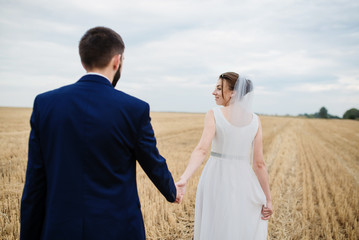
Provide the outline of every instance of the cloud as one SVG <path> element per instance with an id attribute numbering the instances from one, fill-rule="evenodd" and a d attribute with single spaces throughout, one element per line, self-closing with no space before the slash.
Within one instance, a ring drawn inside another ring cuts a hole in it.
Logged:
<path id="1" fill-rule="evenodd" d="M 344 75 L 337 77 L 335 81 L 334 82 L 332 81 L 328 83 L 313 83 L 309 82 L 293 85 L 289 87 L 286 88 L 286 91 L 297 92 L 311 92 L 315 93 L 320 92 L 329 92 L 333 91 L 345 94 L 358 94 L 359 97 L 359 74 L 355 74 L 357 75 Z"/>
<path id="2" fill-rule="evenodd" d="M 190 111 L 206 111 L 214 105 L 211 92 L 219 74 L 226 71 L 235 71 L 252 77 L 255 86 L 257 112 L 272 113 L 296 113 L 312 110 L 313 102 L 296 100 L 304 96 L 319 102 L 318 106 L 328 104 L 329 112 L 333 109 L 339 113 L 348 105 L 357 105 L 358 99 L 353 95 L 358 94 L 359 31 L 357 27 L 359 23 L 359 4 L 355 1 L 274 1 L 173 1 L 156 0 L 152 1 L 139 0 L 122 2 L 112 0 L 94 1 L 75 1 L 15 0 L 0 3 L 0 26 L 2 33 L 0 40 L 0 84 L 2 93 L 7 92 L 6 99 L 0 97 L 0 105 L 14 104 L 28 106 L 31 97 L 38 92 L 76 81 L 83 73 L 77 50 L 78 41 L 87 29 L 94 26 L 103 25 L 113 28 L 121 34 L 126 44 L 125 59 L 122 76 L 118 88 L 144 99 L 150 103 L 153 110 Z M 332 101 L 333 91 L 339 100 L 340 104 Z M 23 88 L 21 96 L 14 88 Z M 291 104 L 298 104 L 297 108 L 291 108 Z M 23 94 L 27 91 L 32 94 Z"/>

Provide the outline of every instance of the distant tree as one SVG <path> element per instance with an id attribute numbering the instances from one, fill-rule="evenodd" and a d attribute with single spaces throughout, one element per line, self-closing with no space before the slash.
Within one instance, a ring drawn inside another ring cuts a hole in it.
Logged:
<path id="1" fill-rule="evenodd" d="M 359 119 L 359 110 L 355 108 L 353 108 L 348 110 L 344 113 L 343 118 L 346 119 Z"/>
<path id="2" fill-rule="evenodd" d="M 328 118 L 328 112 L 326 108 L 324 107 L 322 107 L 319 111 L 319 118 Z"/>
<path id="3" fill-rule="evenodd" d="M 304 113 L 305 114 L 301 114 L 297 115 L 300 117 L 313 118 L 319 118 L 336 119 L 340 119 L 340 117 L 337 117 L 339 116 L 329 114 L 326 108 L 324 107 L 322 107 L 319 112 L 316 112 L 312 114 Z"/>
<path id="4" fill-rule="evenodd" d="M 341 118 L 335 115 L 328 114 L 328 118 L 333 119 L 339 119 Z"/>

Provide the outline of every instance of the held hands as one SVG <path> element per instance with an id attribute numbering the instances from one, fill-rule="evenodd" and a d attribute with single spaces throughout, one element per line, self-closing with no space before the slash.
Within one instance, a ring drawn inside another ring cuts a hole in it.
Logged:
<path id="1" fill-rule="evenodd" d="M 266 205 L 267 205 L 266 208 L 263 204 L 261 212 L 262 216 L 261 219 L 264 220 L 269 220 L 270 217 L 273 213 L 272 206 L 272 202 L 270 201 L 268 201 Z"/>
<path id="2" fill-rule="evenodd" d="M 175 203 L 181 203 L 186 190 L 186 186 L 187 182 L 183 180 L 179 180 L 175 185 L 176 185 L 177 193 L 177 195 Z"/>

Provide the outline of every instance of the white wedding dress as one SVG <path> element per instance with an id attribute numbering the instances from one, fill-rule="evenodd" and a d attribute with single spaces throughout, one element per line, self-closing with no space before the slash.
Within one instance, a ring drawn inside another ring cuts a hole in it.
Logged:
<path id="1" fill-rule="evenodd" d="M 230 124 L 224 116 L 220 108 L 217 107 L 213 109 L 216 125 L 216 133 L 212 143 L 211 155 L 204 168 L 198 184 L 195 205 L 195 216 L 194 239 L 199 240 L 262 240 L 267 239 L 267 220 L 261 220 L 261 213 L 262 205 L 266 205 L 266 197 L 254 172 L 251 165 L 251 154 L 252 144 L 257 132 L 259 124 L 257 115 L 253 114 L 253 118 L 248 125 L 241 127 L 237 127 Z M 223 144 L 236 144 L 234 152 L 225 155 L 220 152 L 223 148 Z M 236 136 L 230 142 L 226 142 L 226 135 Z"/>

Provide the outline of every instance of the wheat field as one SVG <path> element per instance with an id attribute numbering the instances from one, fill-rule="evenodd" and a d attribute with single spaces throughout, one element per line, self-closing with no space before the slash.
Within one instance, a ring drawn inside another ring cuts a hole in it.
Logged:
<path id="1" fill-rule="evenodd" d="M 359 121 L 345 120 L 327 120 L 281 117 L 260 116 L 263 127 L 264 156 L 269 174 L 274 213 L 269 221 L 268 239 L 359 239 Z M 25 177 L 29 128 L 29 119 L 32 109 L 12 108 L 0 108 L 0 233 L 1 239 L 18 239 L 20 226 L 19 221 L 19 207 Z M 137 168 L 138 189 L 146 228 L 147 239 L 192 239 L 196 188 L 202 169 L 198 170 L 188 184 L 186 195 L 181 205 L 167 203 L 149 180 L 140 167 Z M 160 152 L 166 159 L 175 180 L 179 178 L 186 166 L 189 156 L 200 138 L 203 126 L 204 114 L 173 113 L 160 113 L 152 112 L 151 116 Z"/>

